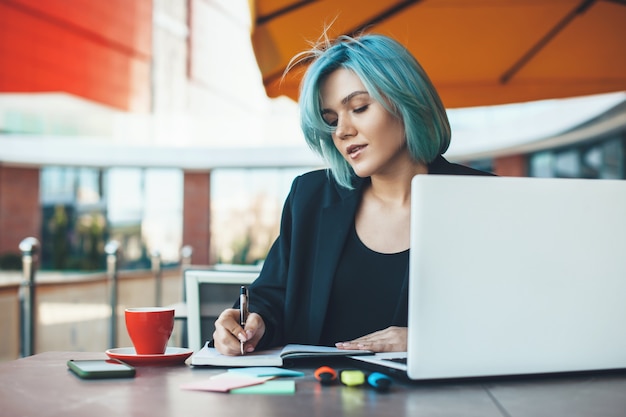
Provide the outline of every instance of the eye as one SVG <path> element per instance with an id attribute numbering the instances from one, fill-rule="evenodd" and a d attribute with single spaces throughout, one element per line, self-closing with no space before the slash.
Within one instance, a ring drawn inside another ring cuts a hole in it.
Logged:
<path id="1" fill-rule="evenodd" d="M 366 105 L 358 107 L 353 110 L 356 113 L 362 113 L 366 111 L 368 109 L 369 105 L 369 104 Z"/>
<path id="2" fill-rule="evenodd" d="M 334 115 L 330 113 L 324 113 L 323 115 L 322 113 L 322 118 L 327 125 L 332 127 L 336 127 L 337 126 L 338 118 Z"/>

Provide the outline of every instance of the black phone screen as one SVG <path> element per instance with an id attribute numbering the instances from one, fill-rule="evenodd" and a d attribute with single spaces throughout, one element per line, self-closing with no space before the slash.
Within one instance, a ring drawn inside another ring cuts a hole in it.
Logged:
<path id="1" fill-rule="evenodd" d="M 127 364 L 115 359 L 103 359 L 101 360 L 69 360 L 67 363 L 69 369 L 81 378 L 88 379 L 113 378 L 130 378 L 135 376 L 135 368 Z"/>

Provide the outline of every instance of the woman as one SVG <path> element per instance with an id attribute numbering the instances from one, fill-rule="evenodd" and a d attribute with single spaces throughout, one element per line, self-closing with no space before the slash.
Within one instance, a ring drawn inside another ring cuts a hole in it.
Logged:
<path id="1" fill-rule="evenodd" d="M 283 210 L 280 234 L 269 252 L 260 275 L 250 288 L 249 316 L 244 329 L 239 325 L 239 309 L 226 309 L 215 323 L 214 344 L 222 354 L 234 355 L 259 349 L 293 343 L 336 346 L 343 349 L 364 349 L 378 352 L 407 350 L 407 299 L 410 204 L 411 179 L 418 174 L 490 175 L 483 172 L 447 162 L 442 156 L 450 144 L 450 127 L 443 104 L 428 77 L 417 61 L 401 44 L 386 36 L 370 34 L 355 38 L 343 36 L 332 42 L 328 41 L 296 57 L 311 62 L 302 82 L 300 95 L 301 125 L 308 145 L 324 158 L 331 169 L 310 172 L 295 179 Z"/>

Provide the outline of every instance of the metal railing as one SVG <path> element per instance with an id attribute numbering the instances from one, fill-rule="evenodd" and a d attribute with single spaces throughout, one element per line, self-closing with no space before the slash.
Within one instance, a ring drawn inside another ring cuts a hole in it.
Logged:
<path id="1" fill-rule="evenodd" d="M 22 262 L 23 276 L 19 290 L 20 318 L 20 356 L 25 357 L 33 354 L 35 346 L 35 333 L 34 329 L 35 325 L 36 309 L 36 296 L 35 273 L 37 265 L 39 246 L 39 241 L 33 237 L 28 237 L 20 242 L 19 247 L 22 254 Z"/>
<path id="2" fill-rule="evenodd" d="M 117 318 L 118 292 L 118 261 L 120 250 L 119 243 L 114 240 L 108 242 L 105 247 L 108 280 L 109 284 L 109 297 L 111 313 L 109 332 L 109 344 L 111 348 L 117 347 Z"/>
<path id="3" fill-rule="evenodd" d="M 181 254 L 181 267 L 183 274 L 186 269 L 188 269 L 191 264 L 191 260 L 193 252 L 193 249 L 190 245 L 186 245 L 181 248 L 180 256 Z"/>
<path id="4" fill-rule="evenodd" d="M 36 296 L 36 273 L 39 259 L 40 245 L 39 241 L 33 237 L 27 237 L 20 242 L 19 246 L 22 256 L 22 277 L 18 293 L 20 329 L 19 353 L 21 358 L 35 354 L 36 320 L 37 309 Z M 120 243 L 112 239 L 105 245 L 106 269 L 109 304 L 111 313 L 109 327 L 108 343 L 111 348 L 117 347 L 118 341 L 118 334 L 119 268 L 122 255 Z M 153 250 L 151 258 L 155 289 L 155 306 L 163 306 L 163 267 L 162 260 L 159 250 Z M 191 246 L 183 246 L 181 250 L 181 273 L 191 265 L 191 257 L 193 250 Z"/>
<path id="5" fill-rule="evenodd" d="M 160 252 L 157 250 L 152 251 L 151 262 L 152 270 L 155 280 L 155 306 L 162 306 L 162 265 Z"/>

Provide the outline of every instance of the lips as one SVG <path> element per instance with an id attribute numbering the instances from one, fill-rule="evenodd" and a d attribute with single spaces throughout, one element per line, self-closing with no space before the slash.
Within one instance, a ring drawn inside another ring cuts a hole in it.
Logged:
<path id="1" fill-rule="evenodd" d="M 366 145 L 358 145 L 354 144 L 356 145 L 350 145 L 346 150 L 347 153 L 350 157 L 355 158 L 360 152 L 360 151 L 366 147 Z"/>

